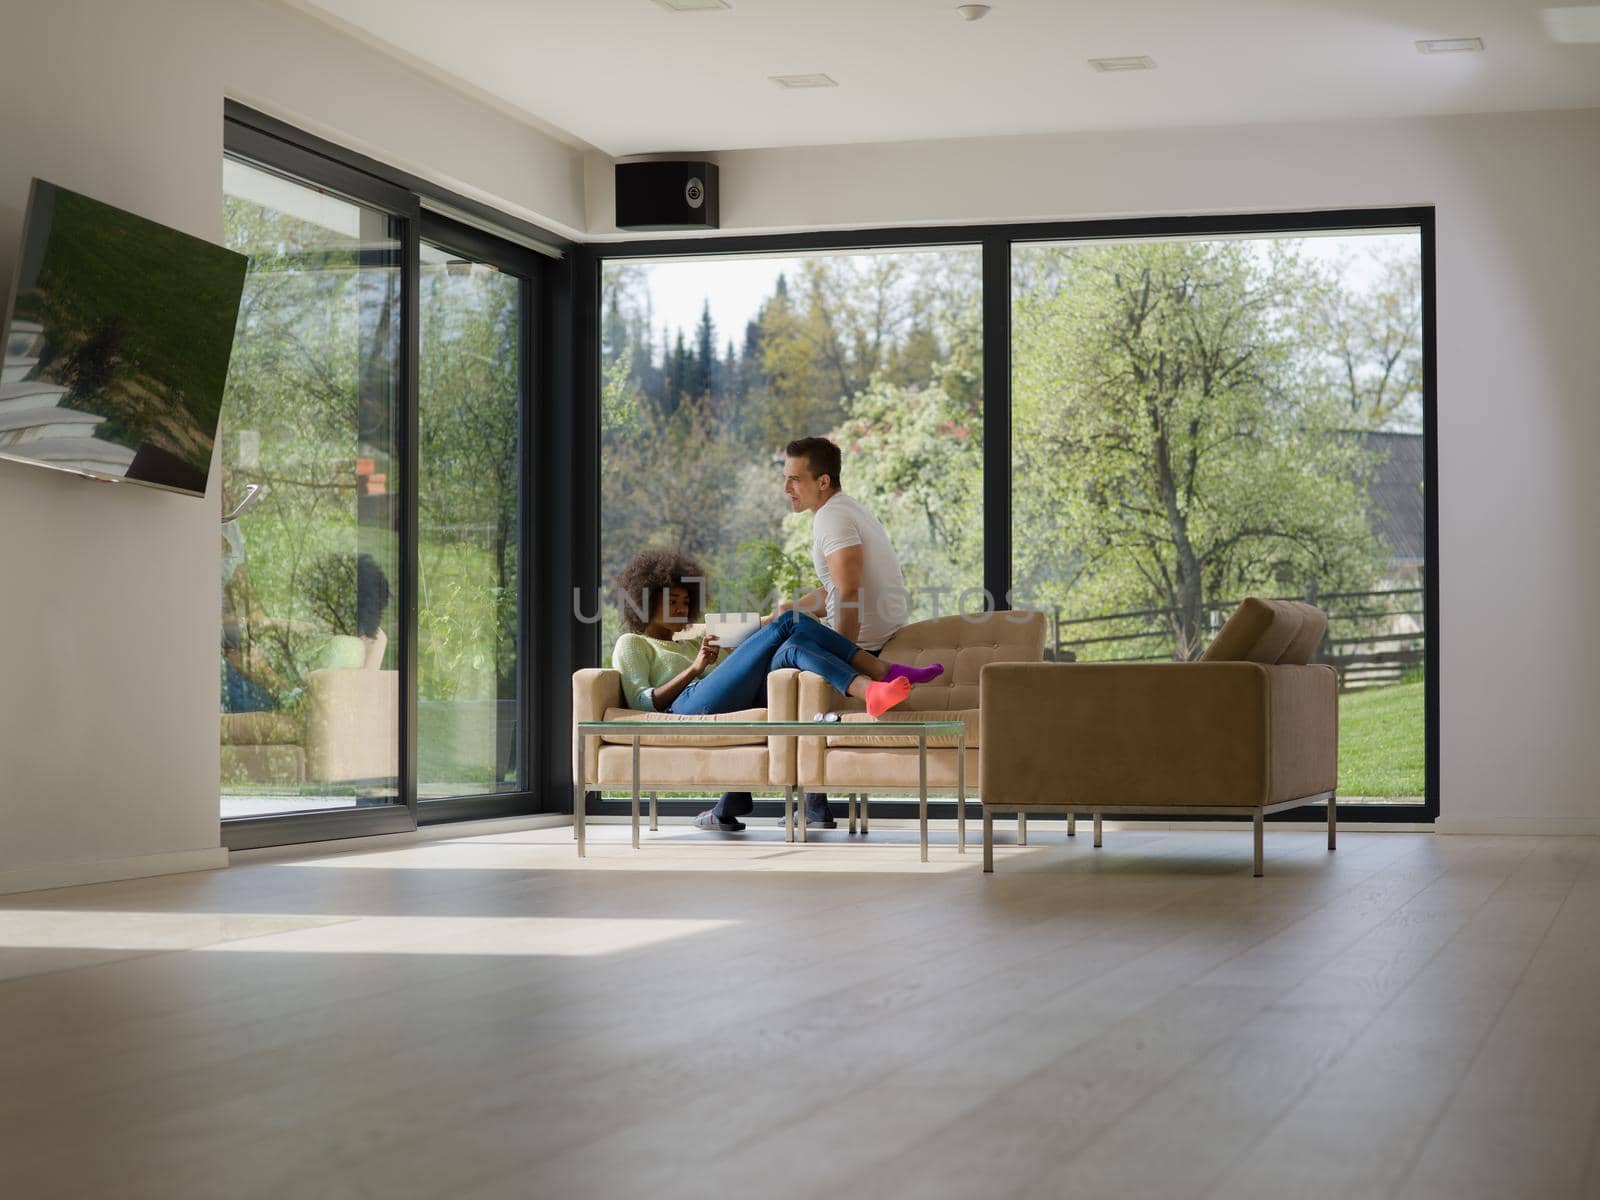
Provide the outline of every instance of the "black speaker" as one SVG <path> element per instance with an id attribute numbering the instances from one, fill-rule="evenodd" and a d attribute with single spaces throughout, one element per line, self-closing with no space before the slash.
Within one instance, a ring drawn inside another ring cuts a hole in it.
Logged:
<path id="1" fill-rule="evenodd" d="M 719 228 L 718 167 L 711 162 L 674 160 L 617 164 L 615 168 L 615 202 L 616 224 L 619 229 L 647 231 L 685 230 L 710 230 Z"/>

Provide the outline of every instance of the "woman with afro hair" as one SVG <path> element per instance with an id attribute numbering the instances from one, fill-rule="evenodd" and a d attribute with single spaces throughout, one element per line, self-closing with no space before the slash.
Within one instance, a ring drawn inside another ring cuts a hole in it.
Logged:
<path id="1" fill-rule="evenodd" d="M 705 573 L 698 563 L 678 551 L 654 548 L 639 552 L 616 577 L 622 618 L 628 630 L 619 637 L 612 655 L 613 666 L 620 672 L 627 703 L 633 709 L 691 715 L 726 713 L 764 705 L 768 672 L 787 667 L 818 673 L 843 695 L 860 698 L 874 717 L 905 701 L 912 684 L 926 682 L 942 672 L 940 664 L 919 668 L 885 662 L 809 616 L 790 610 L 771 618 L 730 652 L 722 649 L 711 635 L 679 642 L 672 638 L 702 616 Z M 735 833 L 745 827 L 737 818 L 754 809 L 750 793 L 725 793 L 716 806 L 695 818 L 698 827 Z"/>

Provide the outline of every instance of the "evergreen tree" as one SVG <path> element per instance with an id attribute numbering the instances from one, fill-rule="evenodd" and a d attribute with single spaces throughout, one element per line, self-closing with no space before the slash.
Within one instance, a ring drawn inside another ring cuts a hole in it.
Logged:
<path id="1" fill-rule="evenodd" d="M 718 364 L 715 352 L 715 329 L 709 309 L 709 299 L 703 302 L 702 312 L 696 331 L 696 345 L 694 361 L 692 366 L 690 394 L 696 397 L 715 395 L 717 388 L 716 376 Z"/>

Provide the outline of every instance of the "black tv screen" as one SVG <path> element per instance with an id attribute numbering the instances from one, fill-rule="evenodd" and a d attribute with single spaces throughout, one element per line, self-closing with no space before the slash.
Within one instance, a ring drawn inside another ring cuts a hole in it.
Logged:
<path id="1" fill-rule="evenodd" d="M 247 263 L 247 257 L 37 178 L 32 186 L 0 367 L 0 457 L 109 480 L 133 482 L 201 496 L 205 492 Z"/>

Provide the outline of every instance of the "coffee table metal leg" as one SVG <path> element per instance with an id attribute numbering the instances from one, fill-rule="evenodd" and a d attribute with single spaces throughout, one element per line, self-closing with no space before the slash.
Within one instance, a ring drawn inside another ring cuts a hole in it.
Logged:
<path id="1" fill-rule="evenodd" d="M 920 857 L 922 862 L 929 861 L 928 844 L 927 781 L 927 737 L 925 731 L 919 733 L 919 809 Z"/>
<path id="2" fill-rule="evenodd" d="M 586 857 L 585 831 L 586 785 L 584 777 L 585 759 L 585 746 L 581 736 L 578 740 L 578 753 L 576 757 L 576 774 L 574 800 L 574 826 L 578 857 L 582 858 Z"/>
<path id="3" fill-rule="evenodd" d="M 957 750 L 957 783 L 958 853 L 965 854 L 966 845 L 965 737 L 964 731 L 958 735 Z"/>
<path id="4" fill-rule="evenodd" d="M 636 734 L 631 738 L 632 780 L 631 815 L 633 848 L 637 850 L 640 846 L 640 774 L 639 770 L 640 748 L 640 736 Z"/>

